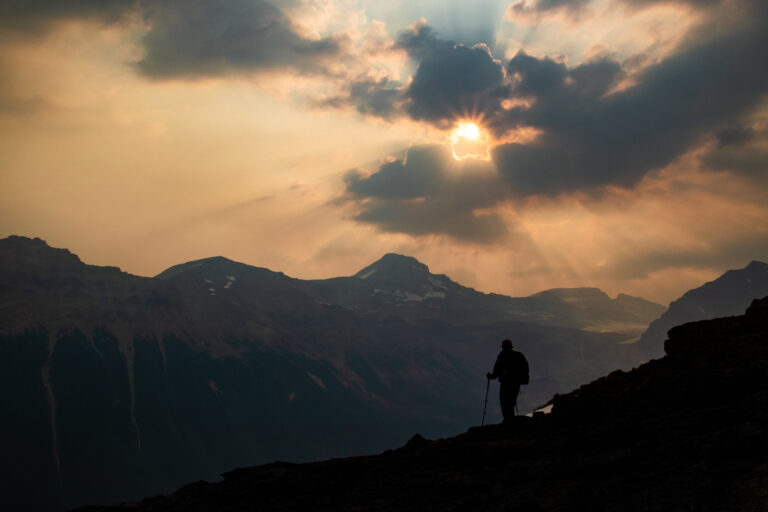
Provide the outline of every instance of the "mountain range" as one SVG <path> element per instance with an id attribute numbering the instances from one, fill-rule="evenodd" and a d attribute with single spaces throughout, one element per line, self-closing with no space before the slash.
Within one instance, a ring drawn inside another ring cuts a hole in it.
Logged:
<path id="1" fill-rule="evenodd" d="M 612 299 L 596 288 L 552 289 L 522 299 L 478 292 L 435 273 L 412 257 L 389 254 L 354 275 L 323 280 L 303 280 L 218 257 L 175 265 L 153 278 L 133 276 L 113 267 L 87 266 L 66 249 L 53 249 L 40 239 L 10 237 L 0 241 L 0 409 L 8 419 L 0 424 L 0 438 L 8 455 L 0 465 L 0 479 L 7 484 L 2 500 L 13 509 L 58 510 L 88 502 L 114 502 L 172 490 L 188 480 L 213 479 L 229 468 L 278 460 L 304 461 L 380 451 L 399 444 L 417 431 L 432 438 L 449 436 L 479 422 L 485 388 L 485 372 L 491 368 L 500 340 L 510 337 L 531 363 L 531 383 L 519 398 L 521 411 L 528 411 L 552 398 L 619 368 L 629 369 L 647 360 L 648 352 L 632 342 L 666 308 L 639 298 L 622 295 Z M 489 420 L 499 420 L 495 397 L 489 401 Z"/>

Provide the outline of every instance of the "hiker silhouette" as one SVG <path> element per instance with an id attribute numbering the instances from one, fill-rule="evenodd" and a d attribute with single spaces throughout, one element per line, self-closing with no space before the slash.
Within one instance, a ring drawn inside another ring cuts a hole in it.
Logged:
<path id="1" fill-rule="evenodd" d="M 513 346 L 509 338 L 502 341 L 502 349 L 498 356 L 494 365 L 493 372 L 487 374 L 487 379 L 494 379 L 498 378 L 500 385 L 499 398 L 503 416 L 505 422 L 509 421 L 514 416 L 521 385 L 529 383 L 529 365 L 524 355 L 520 352 L 513 350 Z"/>

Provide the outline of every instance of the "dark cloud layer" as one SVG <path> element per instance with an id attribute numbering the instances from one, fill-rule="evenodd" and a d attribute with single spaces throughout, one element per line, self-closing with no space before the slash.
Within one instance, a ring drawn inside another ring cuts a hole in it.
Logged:
<path id="1" fill-rule="evenodd" d="M 416 24 L 399 35 L 392 49 L 405 51 L 411 59 L 419 64 L 410 84 L 404 85 L 384 79 L 355 78 L 342 85 L 334 95 L 321 101 L 320 105 L 333 107 L 352 106 L 362 113 L 388 119 L 400 116 L 406 116 L 416 120 L 422 120 L 439 126 L 451 123 L 458 117 L 491 117 L 501 110 L 501 102 L 509 93 L 509 85 L 505 83 L 505 74 L 502 64 L 493 58 L 488 47 L 482 44 L 469 47 L 439 38 L 432 28 L 423 24 Z"/>
<path id="2" fill-rule="evenodd" d="M 69 19 L 91 19 L 109 23 L 118 21 L 129 11 L 137 7 L 139 3 L 137 0 L 73 0 L 69 1 L 55 0 L 0 0 L 0 27 L 9 28 L 36 33 L 46 30 L 53 22 Z"/>
<path id="3" fill-rule="evenodd" d="M 406 109 L 412 118 L 436 122 L 452 120 L 458 117 L 469 115 L 492 115 L 501 109 L 501 101 L 508 93 L 507 86 L 503 83 L 504 75 L 502 67 L 499 63 L 493 60 L 487 47 L 479 46 L 471 48 L 458 45 L 448 48 L 444 48 L 431 54 L 422 60 L 411 83 L 405 92 L 407 100 Z"/>
<path id="4" fill-rule="evenodd" d="M 720 131 L 716 135 L 717 144 L 710 149 L 703 157 L 704 164 L 711 169 L 729 171 L 749 176 L 755 181 L 768 187 L 768 121 L 764 119 L 759 122 L 760 127 L 740 125 L 736 124 Z"/>
<path id="5" fill-rule="evenodd" d="M 507 237 L 508 231 L 503 221 L 497 214 L 479 211 L 505 196 L 504 185 L 497 176 L 487 171 L 488 164 L 474 161 L 455 162 L 443 146 L 435 145 L 411 147 L 405 160 L 396 160 L 385 163 L 374 173 L 366 177 L 356 170 L 348 172 L 345 177 L 347 188 L 347 199 L 357 202 L 360 209 L 355 218 L 361 222 L 373 224 L 383 231 L 407 233 L 413 235 L 442 234 L 469 241 L 484 243 L 495 241 Z"/>
<path id="6" fill-rule="evenodd" d="M 328 97 L 315 102 L 316 106 L 336 108 L 353 107 L 362 114 L 387 119 L 398 115 L 402 101 L 401 84 L 393 82 L 385 78 L 375 79 L 367 77 L 355 78 L 341 85 L 340 90 Z"/>
<path id="7" fill-rule="evenodd" d="M 288 16 L 272 2 L 265 0 L 229 0 L 225 2 L 210 0 L 75 0 L 71 1 L 51 0 L 0 0 L 0 27 L 12 28 L 18 33 L 40 33 L 50 28 L 58 21 L 70 19 L 90 19 L 106 23 L 121 21 L 128 13 L 134 13 L 146 21 L 150 27 L 142 42 L 144 56 L 135 66 L 145 76 L 155 78 L 193 78 L 272 69 L 288 68 L 305 73 L 324 73 L 327 59 L 340 55 L 342 42 L 334 37 L 317 40 L 308 39 L 298 34 Z M 280 7 L 293 5 L 295 0 L 282 1 Z"/>
<path id="8" fill-rule="evenodd" d="M 146 55 L 138 64 L 138 69 L 147 76 L 163 78 L 181 76 L 209 76 L 241 71 L 248 72 L 273 68 L 291 68 L 302 71 L 322 72 L 324 59 L 339 54 L 339 41 L 333 39 L 309 40 L 297 34 L 287 16 L 278 8 L 265 0 L 232 0 L 222 3 L 205 0 L 177 0 L 156 3 L 146 9 L 153 24 L 143 40 Z"/>
<path id="9" fill-rule="evenodd" d="M 493 58 L 486 44 L 470 47 L 439 39 L 432 29 L 425 25 L 417 25 L 399 35 L 396 46 L 405 50 L 411 58 L 418 61 L 419 65 L 411 83 L 403 92 L 405 110 L 412 118 L 437 123 L 452 121 L 458 117 L 470 115 L 488 117 L 501 109 L 501 101 L 509 92 L 508 87 L 504 82 L 505 75 L 501 63 Z"/>
<path id="10" fill-rule="evenodd" d="M 737 33 L 729 33 L 689 48 L 646 70 L 638 79 L 637 85 L 613 94 L 603 95 L 620 75 L 619 64 L 606 60 L 589 63 L 569 71 L 561 64 L 520 54 L 509 63 L 509 72 L 521 80 L 515 91 L 535 99 L 532 108 L 514 108 L 495 122 L 497 131 L 512 126 L 534 126 L 544 131 L 544 135 L 531 145 L 509 144 L 496 147 L 494 157 L 500 170 L 519 194 L 548 194 L 604 184 L 633 185 L 649 171 L 666 165 L 686 151 L 704 135 L 718 131 L 747 113 L 768 93 L 768 36 L 762 23 L 753 23 Z"/>

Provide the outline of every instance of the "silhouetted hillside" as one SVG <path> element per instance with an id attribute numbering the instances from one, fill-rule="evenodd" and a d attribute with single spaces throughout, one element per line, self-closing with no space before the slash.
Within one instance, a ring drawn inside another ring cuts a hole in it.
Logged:
<path id="1" fill-rule="evenodd" d="M 768 264 L 757 261 L 753 261 L 743 269 L 729 270 L 715 280 L 687 292 L 681 297 L 671 303 L 668 310 L 659 318 L 653 321 L 638 341 L 638 347 L 651 357 L 660 357 L 663 349 L 662 345 L 670 328 L 688 322 L 742 314 L 753 299 L 768 295 Z"/>
<path id="2" fill-rule="evenodd" d="M 304 464 L 279 463 L 230 471 L 220 483 L 197 482 L 183 487 L 171 496 L 160 496 L 120 507 L 89 507 L 82 512 L 192 510 L 197 511 L 294 510 L 419 511 L 423 510 L 642 511 L 764 511 L 768 498 L 768 449 L 768 298 L 754 302 L 743 316 L 691 323 L 672 329 L 666 345 L 667 356 L 626 373 L 618 371 L 565 395 L 555 397 L 551 413 L 518 418 L 508 426 L 477 427 L 458 437 L 430 441 L 416 435 L 402 448 L 378 455 Z"/>

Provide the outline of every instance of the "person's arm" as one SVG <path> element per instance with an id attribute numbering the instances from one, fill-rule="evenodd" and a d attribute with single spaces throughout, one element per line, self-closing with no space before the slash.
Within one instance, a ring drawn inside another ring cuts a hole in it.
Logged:
<path id="1" fill-rule="evenodd" d="M 498 356 L 496 361 L 494 365 L 493 372 L 491 373 L 487 373 L 487 378 L 490 379 L 494 379 L 498 378 L 500 361 L 501 357 L 502 356 Z"/>

